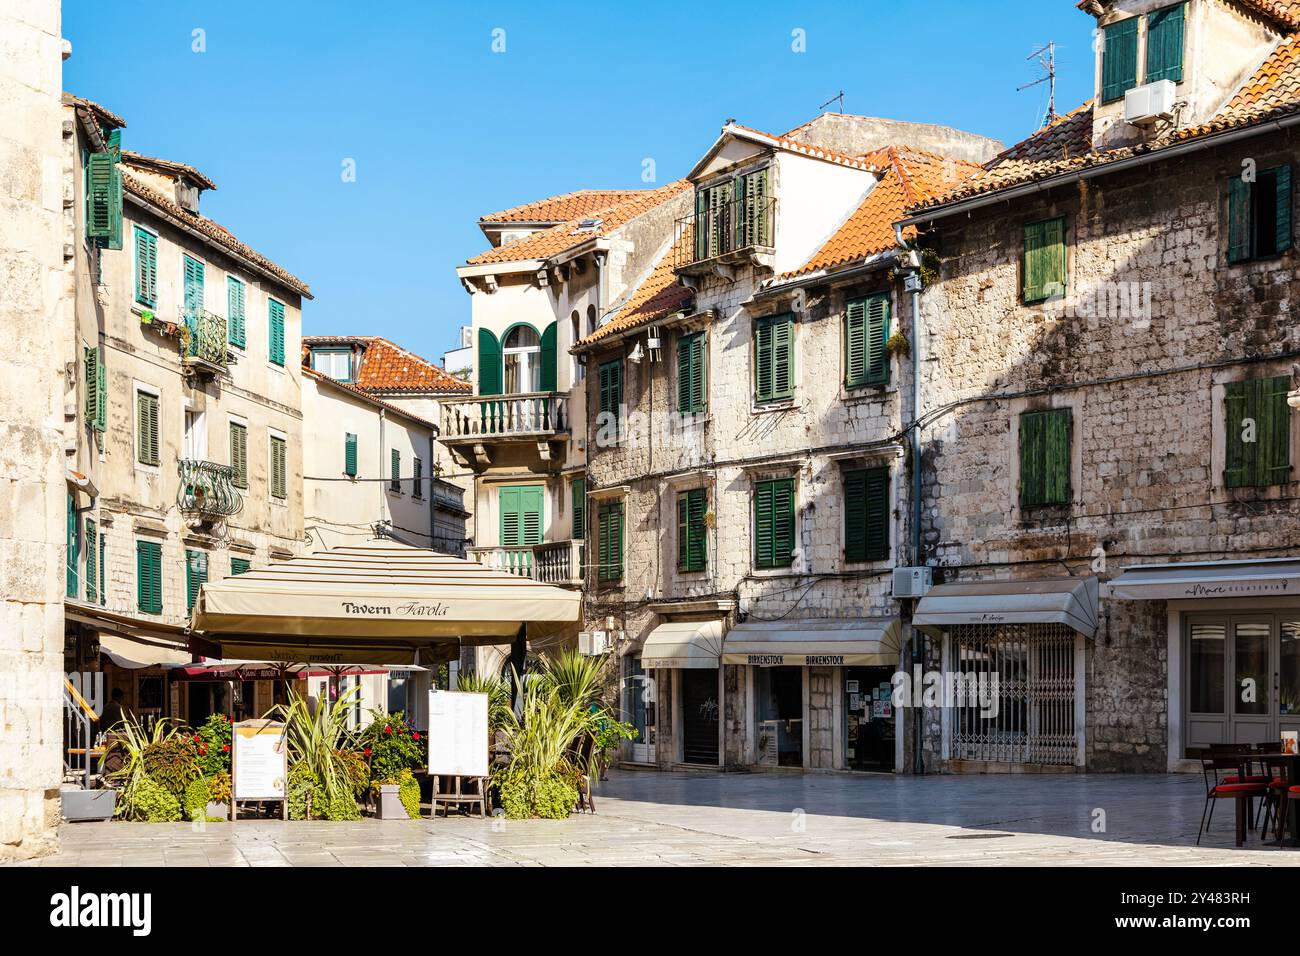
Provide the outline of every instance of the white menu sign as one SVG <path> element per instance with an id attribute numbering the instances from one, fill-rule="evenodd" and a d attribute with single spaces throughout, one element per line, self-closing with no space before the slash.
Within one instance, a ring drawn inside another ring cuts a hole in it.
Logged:
<path id="1" fill-rule="evenodd" d="M 284 736 L 285 724 L 259 719 L 234 723 L 232 727 L 232 800 L 283 800 L 286 796 L 287 764 L 287 750 Z"/>
<path id="2" fill-rule="evenodd" d="M 433 690 L 430 694 L 428 715 L 428 771 L 432 774 L 467 776 L 488 776 L 488 698 L 486 694 Z"/>

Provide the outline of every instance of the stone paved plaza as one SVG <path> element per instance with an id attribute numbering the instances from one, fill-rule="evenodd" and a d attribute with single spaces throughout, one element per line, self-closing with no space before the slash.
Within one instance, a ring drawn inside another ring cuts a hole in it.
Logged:
<path id="1" fill-rule="evenodd" d="M 1198 849 L 1194 844 L 1204 791 L 1199 776 L 1046 775 L 910 777 L 871 775 L 669 773 L 624 771 L 614 773 L 597 794 L 597 815 L 578 815 L 566 821 L 511 821 L 458 818 L 414 821 L 341 823 L 260 821 L 208 825 L 199 833 L 186 824 L 64 824 L 60 854 L 37 861 L 42 865 L 113 866 L 296 865 L 881 865 L 1300 865 L 1300 849 L 1281 849 L 1252 838 L 1242 851 L 1232 847 L 1232 805 L 1219 806 L 1213 830 Z M 1091 832 L 1096 810 L 1105 811 L 1105 833 Z"/>

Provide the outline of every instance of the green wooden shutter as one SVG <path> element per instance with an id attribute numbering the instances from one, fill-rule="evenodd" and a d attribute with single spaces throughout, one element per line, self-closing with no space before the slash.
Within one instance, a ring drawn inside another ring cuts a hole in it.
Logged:
<path id="1" fill-rule="evenodd" d="M 678 514 L 678 570 L 685 572 L 697 572 L 705 570 L 707 562 L 706 527 L 704 517 L 707 505 L 706 489 L 698 488 L 679 493 L 677 498 Z"/>
<path id="2" fill-rule="evenodd" d="M 287 481 L 286 477 L 287 465 L 287 444 L 285 440 L 273 435 L 270 439 L 271 455 L 271 494 L 275 497 L 283 499 L 287 497 Z"/>
<path id="3" fill-rule="evenodd" d="M 99 603 L 98 590 L 97 557 L 98 541 L 97 528 L 93 520 L 87 518 L 85 524 L 85 598 L 88 603 Z"/>
<path id="4" fill-rule="evenodd" d="M 677 401 L 679 414 L 693 414 L 705 411 L 704 332 L 698 332 L 678 338 L 677 345 Z"/>
<path id="5" fill-rule="evenodd" d="M 106 578 L 106 551 L 107 535 L 102 534 L 99 536 L 98 551 L 98 579 L 99 601 L 101 605 L 107 605 Z"/>
<path id="6" fill-rule="evenodd" d="M 544 500 L 544 487 L 536 485 L 501 488 L 498 493 L 498 504 L 500 515 L 500 534 L 501 546 L 509 548 L 530 546 L 542 543 L 542 527 Z"/>
<path id="7" fill-rule="evenodd" d="M 1291 388 L 1291 378 L 1286 376 L 1257 380 L 1258 404 L 1260 418 L 1258 435 L 1259 441 L 1257 484 L 1264 486 L 1291 482 L 1290 441 L 1290 408 L 1287 402 L 1287 395 Z"/>
<path id="8" fill-rule="evenodd" d="M 1185 5 L 1181 4 L 1148 14 L 1146 69 L 1145 80 L 1146 84 L 1168 79 L 1179 84 L 1183 79 Z"/>
<path id="9" fill-rule="evenodd" d="M 890 299 L 888 294 L 877 294 L 864 299 L 863 376 L 863 384 L 876 385 L 888 384 L 890 376 L 890 364 L 886 346 L 890 333 Z"/>
<path id="10" fill-rule="evenodd" d="M 245 315 L 246 295 L 244 283 L 233 277 L 228 277 L 227 285 L 228 291 L 228 343 L 241 349 L 246 347 L 246 326 Z"/>
<path id="11" fill-rule="evenodd" d="M 269 327 L 269 351 L 270 361 L 275 364 L 281 366 L 285 365 L 285 344 L 284 307 L 282 303 L 272 299 L 268 304 Z"/>
<path id="12" fill-rule="evenodd" d="M 586 501 L 586 483 L 584 478 L 575 478 L 571 483 L 572 535 L 573 540 L 581 540 L 585 538 Z"/>
<path id="13" fill-rule="evenodd" d="M 1276 178 L 1276 231 L 1274 252 L 1279 254 L 1290 249 L 1292 245 L 1292 221 L 1293 211 L 1292 170 L 1289 165 L 1280 167 L 1273 171 Z"/>
<path id="14" fill-rule="evenodd" d="M 1138 17 L 1132 17 L 1107 26 L 1104 31 L 1105 44 L 1103 58 L 1102 99 L 1105 104 L 1122 98 L 1126 92 L 1137 85 Z"/>
<path id="15" fill-rule="evenodd" d="M 707 226 L 708 212 L 708 190 L 697 188 L 695 192 L 695 216 L 693 240 L 694 246 L 694 258 L 697 262 L 708 257 L 708 230 Z"/>
<path id="16" fill-rule="evenodd" d="M 845 386 L 851 388 L 866 385 L 866 299 L 854 299 L 846 303 L 844 330 Z"/>
<path id="17" fill-rule="evenodd" d="M 1026 224 L 1024 228 L 1024 304 L 1031 304 L 1064 297 L 1067 286 L 1067 253 L 1065 243 L 1065 218 L 1059 218 Z"/>
<path id="18" fill-rule="evenodd" d="M 540 360 L 539 389 L 544 392 L 556 391 L 558 384 L 557 329 L 557 323 L 553 321 L 546 326 L 540 337 Z"/>
<path id="19" fill-rule="evenodd" d="M 99 401 L 98 392 L 100 377 L 98 369 L 99 359 L 98 349 L 86 347 L 83 350 L 83 378 L 85 390 L 84 417 L 86 424 L 91 427 L 95 427 L 98 420 Z"/>
<path id="20" fill-rule="evenodd" d="M 741 247 L 752 246 L 771 246 L 771 227 L 768 204 L 769 191 L 768 168 L 744 175 L 737 181 L 739 193 L 738 197 L 741 220 L 739 224 L 743 234 Z"/>
<path id="21" fill-rule="evenodd" d="M 413 457 L 412 482 L 412 497 L 418 499 L 423 498 L 422 469 L 422 460 L 418 457 Z"/>
<path id="22" fill-rule="evenodd" d="M 183 302 L 186 316 L 195 316 L 204 310 L 205 300 L 204 290 L 205 268 L 203 263 L 187 255 L 184 258 L 184 283 Z"/>
<path id="23" fill-rule="evenodd" d="M 1056 504 L 1068 504 L 1070 499 L 1070 451 L 1072 424 L 1072 416 L 1069 408 L 1045 411 L 1023 413 L 1020 417 L 1020 495 L 1022 508 Z"/>
<path id="24" fill-rule="evenodd" d="M 847 472 L 844 477 L 845 538 L 845 561 L 860 562 L 886 560 L 889 556 L 889 472 L 886 466 Z"/>
<path id="25" fill-rule="evenodd" d="M 1046 503 L 1068 504 L 1070 499 L 1070 454 L 1072 423 L 1072 414 L 1067 408 L 1046 413 L 1045 444 L 1044 490 Z"/>
<path id="26" fill-rule="evenodd" d="M 110 152 L 91 153 L 86 161 L 86 236 L 106 245 L 112 241 L 115 220 L 118 226 L 120 236 L 120 204 L 115 211 L 113 206 L 115 195 L 120 197 L 120 172 L 117 168 L 117 154 Z"/>
<path id="27" fill-rule="evenodd" d="M 251 569 L 251 560 L 231 557 L 230 562 L 230 576 L 236 576 L 248 573 Z"/>
<path id="28" fill-rule="evenodd" d="M 621 436 L 623 428 L 622 420 L 623 370 L 622 362 L 617 360 L 600 365 L 598 372 L 598 407 L 600 413 L 614 416 L 616 428 L 616 436 Z"/>
<path id="29" fill-rule="evenodd" d="M 106 367 L 102 353 L 97 352 L 96 361 L 96 402 L 94 424 L 95 429 L 103 434 L 107 429 L 107 400 L 108 396 Z"/>
<path id="30" fill-rule="evenodd" d="M 502 395 L 503 385 L 503 370 L 501 346 L 495 334 L 488 329 L 480 329 L 478 347 L 478 391 L 480 395 Z"/>
<path id="31" fill-rule="evenodd" d="M 517 547 L 522 543 L 520 503 L 520 488 L 501 488 L 498 493 L 499 525 L 499 536 L 500 546 L 508 548 Z"/>
<path id="32" fill-rule="evenodd" d="M 401 492 L 402 488 L 401 483 L 401 452 L 397 449 L 392 449 L 390 461 L 390 490 L 394 492 Z"/>
<path id="33" fill-rule="evenodd" d="M 248 488 L 247 441 L 247 430 L 245 426 L 239 423 L 231 422 L 229 426 L 230 454 L 230 462 L 236 473 L 232 483 L 237 487 L 243 489 Z"/>
<path id="34" fill-rule="evenodd" d="M 163 609 L 162 590 L 161 544 L 159 542 L 137 541 L 137 600 L 138 608 L 142 613 L 161 614 Z"/>
<path id="35" fill-rule="evenodd" d="M 1236 381 L 1225 384 L 1225 460 L 1224 483 L 1227 488 L 1247 487 L 1255 484 L 1255 465 L 1257 444 L 1243 441 L 1246 420 L 1253 419 L 1258 424 L 1254 411 L 1255 390 L 1251 381 Z"/>
<path id="36" fill-rule="evenodd" d="M 1239 175 L 1231 178 L 1228 183 L 1228 225 L 1229 239 L 1228 260 L 1230 264 L 1246 261 L 1253 256 L 1252 225 L 1253 225 L 1252 202 L 1253 184 L 1247 182 Z"/>
<path id="37" fill-rule="evenodd" d="M 187 549 L 185 553 L 187 600 L 187 611 L 192 612 L 197 602 L 201 585 L 208 581 L 208 567 L 207 562 L 208 556 L 206 552 L 191 550 Z"/>
<path id="38" fill-rule="evenodd" d="M 793 315 L 786 314 L 756 319 L 754 332 L 755 390 L 756 401 L 763 402 L 791 398 L 794 388 L 793 341 Z"/>
<path id="39" fill-rule="evenodd" d="M 134 230 L 136 254 L 136 302 L 151 309 L 156 306 L 157 282 L 157 258 L 156 237 L 150 232 L 136 225 Z"/>
<path id="40" fill-rule="evenodd" d="M 623 502 L 604 504 L 600 509 L 598 517 L 598 532 L 599 536 L 598 549 L 599 579 L 603 581 L 618 581 L 623 575 Z"/>
<path id="41" fill-rule="evenodd" d="M 121 158 L 120 150 L 115 148 L 111 151 L 112 161 L 109 178 L 109 200 L 108 209 L 109 221 L 108 234 L 104 242 L 105 249 L 120 251 L 123 247 L 123 179 L 121 170 L 118 164 Z"/>
<path id="42" fill-rule="evenodd" d="M 138 448 L 137 455 L 140 462 L 147 465 L 159 465 L 159 397 L 143 392 L 137 392 L 137 430 Z"/>
<path id="43" fill-rule="evenodd" d="M 78 598 L 79 588 L 79 575 L 78 571 L 79 561 L 79 538 L 75 505 L 72 495 L 68 494 L 66 498 L 67 505 L 66 514 L 66 572 L 65 577 L 66 595 L 71 598 Z"/>
<path id="44" fill-rule="evenodd" d="M 1289 375 L 1271 378 L 1245 380 L 1228 383 L 1225 387 L 1225 464 L 1224 483 L 1226 487 L 1260 487 L 1286 483 L 1291 480 L 1290 441 L 1290 409 L 1286 399 L 1292 383 Z M 1248 421 L 1253 422 L 1253 441 L 1244 441 Z"/>
<path id="45" fill-rule="evenodd" d="M 755 491 L 755 563 L 757 568 L 770 568 L 789 567 L 793 562 L 793 554 L 795 543 L 795 515 L 794 478 L 758 482 Z"/>
<path id="46" fill-rule="evenodd" d="M 358 473 L 357 454 L 357 435 L 353 433 L 345 433 L 345 474 L 350 477 L 356 477 Z"/>

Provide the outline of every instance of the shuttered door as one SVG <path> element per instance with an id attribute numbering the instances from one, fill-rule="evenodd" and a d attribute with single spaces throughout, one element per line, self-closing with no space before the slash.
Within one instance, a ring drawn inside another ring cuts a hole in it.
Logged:
<path id="1" fill-rule="evenodd" d="M 503 376 L 502 353 L 499 341 L 494 333 L 486 329 L 480 329 L 478 337 L 478 393 L 485 396 L 501 394 L 503 386 Z"/>
<path id="2" fill-rule="evenodd" d="M 1173 7 L 1151 13 L 1148 18 L 1146 71 L 1145 82 L 1151 83 L 1166 79 L 1179 84 L 1183 78 L 1185 6 L 1181 4 Z"/>
<path id="3" fill-rule="evenodd" d="M 245 490 L 248 486 L 247 448 L 247 431 L 245 426 L 232 422 L 229 427 L 230 433 L 230 462 L 236 473 L 233 479 L 233 484 L 237 487 Z"/>
<path id="4" fill-rule="evenodd" d="M 183 301 L 186 316 L 195 316 L 204 309 L 204 284 L 205 268 L 203 263 L 189 256 L 184 256 L 184 284 Z"/>
<path id="5" fill-rule="evenodd" d="M 1105 44 L 1103 58 L 1102 96 L 1103 102 L 1111 102 L 1122 98 L 1126 92 L 1137 85 L 1137 63 L 1138 17 L 1131 17 L 1106 27 L 1104 31 Z"/>
<path id="6" fill-rule="evenodd" d="M 98 603 L 98 571 L 97 567 L 98 555 L 98 537 L 97 528 L 93 520 L 87 518 L 85 525 L 85 598 L 88 603 Z"/>
<path id="7" fill-rule="evenodd" d="M 79 538 L 75 505 L 73 498 L 70 494 L 65 497 L 67 502 L 66 517 L 66 572 L 65 577 L 66 595 L 71 598 L 76 598 L 79 594 Z"/>
<path id="8" fill-rule="evenodd" d="M 557 322 L 551 322 L 545 328 L 540 337 L 540 362 L 539 387 L 540 391 L 547 392 L 555 391 L 558 386 L 557 327 Z"/>
<path id="9" fill-rule="evenodd" d="M 532 548 L 542 542 L 542 529 L 544 498 L 544 487 L 536 485 L 501 488 L 498 494 L 498 503 L 500 515 L 500 546 L 506 550 L 507 569 L 525 576 L 531 574 L 533 553 Z"/>

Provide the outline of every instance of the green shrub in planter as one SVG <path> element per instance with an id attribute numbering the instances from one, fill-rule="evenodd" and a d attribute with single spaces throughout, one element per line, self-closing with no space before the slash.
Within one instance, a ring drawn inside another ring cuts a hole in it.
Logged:
<path id="1" fill-rule="evenodd" d="M 189 784 L 184 793 L 183 805 L 186 819 L 206 819 L 208 803 L 212 800 L 209 782 L 205 777 L 199 777 Z"/>
<path id="2" fill-rule="evenodd" d="M 163 786 L 148 776 L 144 776 L 138 782 L 132 795 L 131 805 L 127 812 L 131 818 L 148 822 L 174 822 L 182 819 L 182 807 L 176 797 Z"/>
<path id="3" fill-rule="evenodd" d="M 539 777 L 529 776 L 508 776 L 500 781 L 499 788 L 503 810 L 508 819 L 529 819 L 535 817 L 550 819 L 564 819 L 571 815 L 578 802 L 578 791 L 572 784 L 559 774 L 553 773 Z"/>
<path id="4" fill-rule="evenodd" d="M 289 820 L 319 819 L 334 820 L 359 820 L 361 816 L 354 794 L 350 792 L 337 792 L 332 800 L 326 789 L 304 762 L 293 766 L 289 772 L 288 787 Z"/>
<path id="5" fill-rule="evenodd" d="M 362 731 L 359 742 L 370 769 L 369 778 L 371 782 L 395 783 L 403 771 L 423 766 L 426 758 L 427 742 L 422 740 L 421 735 L 408 725 L 402 712 L 396 712 L 386 715 L 378 711 L 371 711 L 372 722 Z"/>
<path id="6" fill-rule="evenodd" d="M 195 751 L 196 760 L 203 775 L 208 778 L 222 772 L 229 772 L 231 765 L 232 729 L 230 719 L 223 714 L 212 714 L 190 739 Z"/>
<path id="7" fill-rule="evenodd" d="M 420 818 L 421 805 L 420 801 L 421 797 L 420 786 L 410 770 L 404 770 L 399 778 L 399 799 L 412 819 Z"/>
<path id="8" fill-rule="evenodd" d="M 200 774 L 199 768 L 191 742 L 179 737 L 173 737 L 167 740 L 149 743 L 142 749 L 143 773 L 170 793 L 179 803 L 183 798 L 187 788 Z"/>

